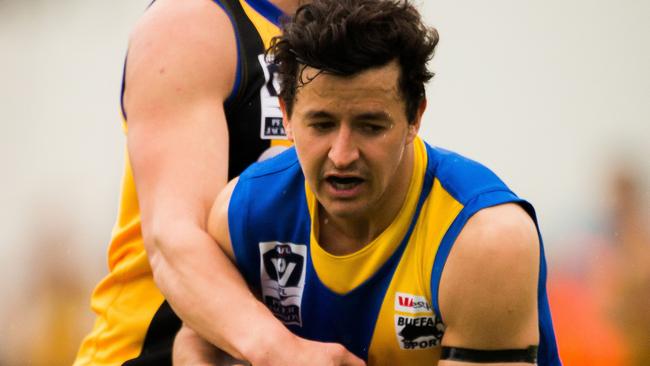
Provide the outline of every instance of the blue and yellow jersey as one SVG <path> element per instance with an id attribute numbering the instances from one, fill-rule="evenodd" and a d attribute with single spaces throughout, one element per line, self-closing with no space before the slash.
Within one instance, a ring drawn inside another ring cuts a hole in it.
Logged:
<path id="1" fill-rule="evenodd" d="M 173 339 L 181 324 L 154 283 L 150 267 L 143 244 L 139 206 L 130 162 L 126 153 L 118 217 L 112 233 L 108 256 L 109 273 L 94 290 L 91 300 L 92 309 L 97 315 L 94 327 L 84 340 L 78 353 L 75 365 L 120 365 L 129 359 L 129 365 L 154 364 L 171 364 L 171 350 Z M 238 59 L 235 85 L 224 105 L 229 134 L 229 177 L 234 178 L 272 146 L 288 144 L 282 125 L 282 119 L 278 101 L 278 82 L 274 77 L 275 69 L 266 63 L 263 55 L 272 38 L 279 34 L 281 11 L 266 0 L 213 0 L 229 17 L 236 35 Z M 123 109 L 124 130 L 128 135 L 128 116 Z"/>
<path id="2" fill-rule="evenodd" d="M 331 255 L 318 245 L 317 202 L 306 183 L 293 148 L 269 162 L 252 165 L 240 178 L 233 192 L 229 208 L 229 228 L 237 265 L 249 284 L 258 291 L 267 307 L 293 332 L 308 339 L 339 343 L 372 365 L 434 365 L 439 358 L 441 340 L 446 329 L 438 304 L 438 289 L 445 262 L 455 240 L 469 218 L 483 208 L 516 201 L 534 217 L 533 207 L 519 198 L 493 173 L 482 165 L 446 150 L 430 147 L 418 138 L 413 144 L 415 152 L 414 167 L 406 200 L 393 223 L 374 240 L 359 251 L 343 256 Z M 542 256 L 540 268 L 538 301 L 540 338 L 539 365 L 559 365 L 545 287 L 545 264 Z"/>

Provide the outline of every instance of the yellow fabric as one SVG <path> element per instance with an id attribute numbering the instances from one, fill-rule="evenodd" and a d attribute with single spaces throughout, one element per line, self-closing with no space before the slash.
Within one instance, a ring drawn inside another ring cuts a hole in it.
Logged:
<path id="1" fill-rule="evenodd" d="M 315 196 L 307 184 L 305 189 L 309 208 L 312 219 L 310 247 L 314 267 L 321 282 L 333 291 L 339 294 L 344 294 L 357 287 L 371 277 L 392 254 L 399 245 L 408 228 L 415 210 L 422 187 L 427 158 L 426 150 L 423 142 L 418 138 L 413 142 L 414 152 L 414 166 L 405 201 L 396 218 L 378 237 L 359 251 L 346 255 L 339 256 L 328 253 L 318 244 L 318 209 Z"/>
<path id="2" fill-rule="evenodd" d="M 133 176 L 127 152 L 125 156 L 125 165 L 121 187 L 121 195 L 118 216 L 114 227 L 108 252 L 108 261 L 109 273 L 94 290 L 91 299 L 91 307 L 97 317 L 93 328 L 83 341 L 78 352 L 74 366 L 91 365 L 120 365 L 126 360 L 134 358 L 140 354 L 146 333 L 152 319 L 164 299 L 154 282 L 142 240 L 140 214 Z M 272 37 L 279 34 L 279 29 L 259 14 L 242 0 L 241 3 L 256 27 L 265 45 L 269 44 Z M 271 145 L 287 145 L 288 141 L 274 140 Z M 123 131 L 127 133 L 126 123 L 122 123 Z"/>
<path id="3" fill-rule="evenodd" d="M 151 319 L 164 300 L 162 295 L 154 283 L 141 236 L 139 209 L 128 154 L 126 156 L 120 204 L 117 221 L 114 227 L 108 254 L 108 266 L 110 271 L 94 290 L 91 299 L 91 308 L 97 315 L 94 327 L 82 343 L 74 365 L 117 365 L 140 354 L 143 341 Z"/>
<path id="4" fill-rule="evenodd" d="M 399 342 L 396 338 L 396 323 L 399 316 L 428 317 L 433 315 L 431 306 L 432 302 L 430 279 L 434 260 L 441 241 L 447 230 L 463 207 L 441 185 L 436 178 L 432 191 L 423 206 L 409 243 L 397 268 L 384 298 L 382 305 L 375 327 L 369 353 L 369 364 L 376 365 L 431 365 L 431 359 L 439 357 L 440 347 L 420 349 L 412 349 L 407 352 L 400 352 Z M 429 305 L 414 313 L 403 312 L 397 309 L 398 294 L 404 294 L 419 298 L 424 298 Z"/>
<path id="5" fill-rule="evenodd" d="M 279 31 L 276 25 L 270 22 L 263 16 L 257 12 L 244 0 L 239 1 L 247 16 L 261 35 L 262 35 L 262 41 L 266 50 L 270 45 L 272 37 L 279 34 Z M 263 35 L 271 35 L 266 37 Z"/>

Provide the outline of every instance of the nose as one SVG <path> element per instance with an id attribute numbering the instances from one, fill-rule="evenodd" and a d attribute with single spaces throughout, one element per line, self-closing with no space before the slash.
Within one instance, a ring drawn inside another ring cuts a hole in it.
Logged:
<path id="1" fill-rule="evenodd" d="M 349 167 L 352 164 L 359 158 L 359 151 L 354 138 L 351 128 L 345 124 L 342 124 L 333 138 L 328 155 L 328 157 L 333 163 L 335 168 L 342 169 Z"/>

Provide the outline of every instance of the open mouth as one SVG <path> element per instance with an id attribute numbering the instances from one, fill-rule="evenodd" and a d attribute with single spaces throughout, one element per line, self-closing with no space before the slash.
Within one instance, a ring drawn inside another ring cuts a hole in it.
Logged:
<path id="1" fill-rule="evenodd" d="M 364 180 L 360 178 L 356 177 L 347 177 L 333 176 L 329 176 L 325 179 L 331 186 L 337 190 L 348 190 L 352 189 L 361 184 Z"/>

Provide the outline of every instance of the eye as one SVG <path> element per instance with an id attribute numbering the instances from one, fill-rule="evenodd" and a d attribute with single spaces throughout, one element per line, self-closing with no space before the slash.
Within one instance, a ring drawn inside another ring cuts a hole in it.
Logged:
<path id="1" fill-rule="evenodd" d="M 308 126 L 319 132 L 325 132 L 330 130 L 334 128 L 335 127 L 335 123 L 331 121 L 317 121 L 310 123 Z"/>
<path id="2" fill-rule="evenodd" d="M 362 123 L 360 126 L 361 131 L 367 134 L 378 134 L 384 131 L 386 128 L 384 125 L 375 123 Z"/>

